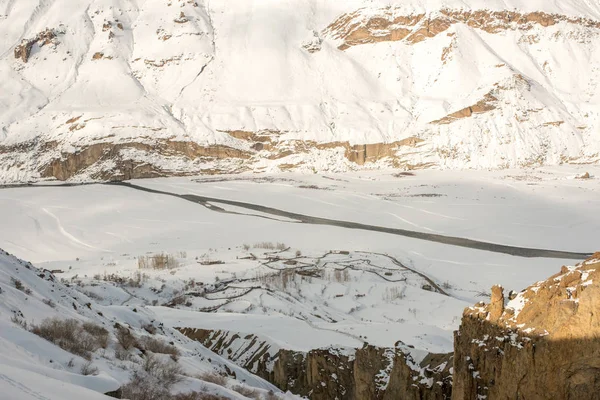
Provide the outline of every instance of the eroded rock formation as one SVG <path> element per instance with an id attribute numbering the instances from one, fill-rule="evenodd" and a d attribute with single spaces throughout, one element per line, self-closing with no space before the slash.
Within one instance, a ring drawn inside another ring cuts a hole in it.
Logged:
<path id="1" fill-rule="evenodd" d="M 390 400 L 394 399 L 413 400 L 437 400 L 450 399 L 452 354 L 430 354 L 417 364 L 406 352 L 406 347 L 399 342 L 395 348 L 383 348 L 367 345 L 359 349 L 335 348 L 315 349 L 308 352 L 302 352 L 285 349 L 272 350 L 270 343 L 253 335 L 242 335 L 231 332 L 184 328 L 178 328 L 185 335 L 200 342 L 215 352 L 271 382 L 283 390 L 318 400 L 338 399 L 343 400 Z"/>
<path id="2" fill-rule="evenodd" d="M 14 55 L 16 59 L 20 59 L 22 62 L 27 63 L 31 54 L 32 49 L 35 44 L 39 45 L 41 47 L 52 44 L 56 45 L 59 43 L 56 38 L 57 38 L 57 32 L 52 29 L 45 29 L 45 30 L 37 34 L 34 38 L 30 39 L 23 39 L 21 43 L 15 47 L 14 51 Z"/>
<path id="3" fill-rule="evenodd" d="M 471 10 L 467 11 L 443 9 L 432 15 L 421 14 L 403 15 L 399 9 L 392 7 L 381 8 L 378 13 L 364 13 L 362 9 L 342 15 L 324 30 L 322 35 L 343 41 L 337 48 L 344 50 L 357 45 L 380 42 L 405 40 L 409 43 L 414 44 L 436 36 L 449 29 L 452 25 L 460 23 L 493 34 L 509 30 L 518 30 L 527 31 L 537 25 L 547 27 L 563 22 L 593 28 L 600 29 L 600 22 L 583 18 L 575 18 L 557 14 L 550 14 L 542 12 L 522 13 L 512 11 Z"/>
<path id="4" fill-rule="evenodd" d="M 418 363 L 413 360 L 401 342 L 394 348 L 380 348 L 368 345 L 358 349 L 316 349 L 306 352 L 275 348 L 267 340 L 251 335 L 243 335 L 230 332 L 180 328 L 182 333 L 285 390 L 314 399 L 394 399 L 423 400 L 452 399 L 456 400 L 503 399 L 564 399 L 569 400 L 600 399 L 600 321 L 598 317 L 600 302 L 600 252 L 576 267 L 563 267 L 559 273 L 518 293 L 510 292 L 506 297 L 502 286 L 493 286 L 489 304 L 481 303 L 465 309 L 461 325 L 455 336 L 455 354 L 430 354 Z"/>
<path id="5" fill-rule="evenodd" d="M 454 400 L 492 399 L 600 399 L 600 321 L 598 317 L 600 306 L 600 252 L 592 258 L 576 267 L 563 267 L 559 273 L 544 281 L 536 283 L 517 295 L 504 306 L 505 299 L 500 288 L 493 288 L 491 305 L 478 304 L 465 310 L 461 326 L 455 337 L 454 379 L 453 396 Z"/>

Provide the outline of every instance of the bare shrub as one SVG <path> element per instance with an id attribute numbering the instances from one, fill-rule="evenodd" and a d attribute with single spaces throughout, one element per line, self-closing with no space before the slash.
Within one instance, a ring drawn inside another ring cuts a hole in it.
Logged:
<path id="1" fill-rule="evenodd" d="M 147 324 L 142 325 L 142 328 L 147 332 L 153 335 L 156 333 L 157 329 L 155 326 L 149 323 Z"/>
<path id="2" fill-rule="evenodd" d="M 52 308 L 55 308 L 56 306 L 55 302 L 51 299 L 43 299 L 42 302 L 48 306 Z"/>
<path id="3" fill-rule="evenodd" d="M 101 348 L 105 348 L 108 342 L 108 332 L 103 328 L 91 323 L 86 323 L 87 329 L 74 319 L 60 319 L 55 317 L 46 319 L 39 325 L 32 326 L 31 332 L 57 345 L 63 349 L 74 354 L 81 356 L 87 359 L 91 359 L 91 353 Z"/>
<path id="4" fill-rule="evenodd" d="M 171 397 L 172 399 L 177 400 L 228 400 L 228 397 L 221 396 L 209 393 L 205 393 L 193 391 L 193 392 L 184 393 L 180 393 Z"/>
<path id="5" fill-rule="evenodd" d="M 150 264 L 149 261 L 149 257 L 147 256 L 140 256 L 137 258 L 138 262 L 138 268 L 141 269 L 148 269 Z"/>
<path id="6" fill-rule="evenodd" d="M 402 299 L 405 298 L 405 287 L 393 287 L 391 288 L 386 288 L 385 292 L 383 295 L 383 300 L 387 302 L 391 302 L 398 299 Z"/>
<path id="7" fill-rule="evenodd" d="M 228 381 L 227 377 L 226 377 L 215 372 L 205 372 L 199 375 L 198 374 L 198 379 L 202 380 L 203 381 L 208 382 L 221 386 L 226 386 L 226 385 Z"/>
<path id="8" fill-rule="evenodd" d="M 26 320 L 24 318 L 20 317 L 17 315 L 13 315 L 11 318 L 11 322 L 12 322 L 18 325 L 22 328 L 26 330 L 28 329 L 28 325 Z"/>
<path id="9" fill-rule="evenodd" d="M 285 243 L 262 242 L 261 242 L 254 244 L 254 248 L 258 248 L 270 250 L 285 250 L 287 247 Z"/>
<path id="10" fill-rule="evenodd" d="M 19 290 L 23 291 L 24 287 L 24 286 L 21 280 L 17 279 L 13 277 L 11 277 L 11 282 L 14 287 L 18 290 Z"/>
<path id="11" fill-rule="evenodd" d="M 23 285 L 22 281 L 13 277 L 11 277 L 11 282 L 16 289 L 21 291 L 28 295 L 31 295 L 32 291 L 28 288 Z"/>
<path id="12" fill-rule="evenodd" d="M 91 299 L 93 299 L 99 301 L 103 301 L 104 299 L 103 297 L 95 293 L 90 291 L 86 291 L 82 290 L 81 292 Z M 96 280 L 101 280 L 101 275 L 98 274 L 98 279 Z"/>
<path id="13" fill-rule="evenodd" d="M 117 345 L 115 349 L 115 358 L 122 361 L 129 360 L 131 356 L 131 354 L 129 350 L 125 349 L 121 346 Z"/>
<path id="14" fill-rule="evenodd" d="M 249 250 L 251 246 L 247 244 L 243 244 L 243 248 L 246 252 L 247 251 Z"/>
<path id="15" fill-rule="evenodd" d="M 93 337 L 94 337 L 97 343 L 101 348 L 105 348 L 108 346 L 109 332 L 105 328 L 100 325 L 89 322 L 85 322 L 82 326 L 83 330 Z"/>
<path id="16" fill-rule="evenodd" d="M 131 400 L 166 400 L 170 399 L 170 395 L 168 389 L 159 385 L 159 383 L 154 379 L 149 378 L 147 375 L 138 371 L 134 375 L 131 381 L 121 387 L 122 396 L 120 397 Z"/>
<path id="17" fill-rule="evenodd" d="M 130 330 L 122 326 L 118 326 L 116 332 L 116 337 L 119 344 L 124 350 L 128 350 L 134 347 L 138 347 L 138 342 L 136 338 L 130 331 Z"/>
<path id="18" fill-rule="evenodd" d="M 183 380 L 183 371 L 177 362 L 170 360 L 163 360 L 151 353 L 146 356 L 143 364 L 143 368 L 146 373 L 157 381 L 162 387 L 169 388 L 173 385 Z"/>
<path id="19" fill-rule="evenodd" d="M 237 386 L 232 387 L 233 390 L 248 398 L 260 400 L 261 398 L 260 392 L 257 389 L 246 386 L 239 385 L 235 385 Z"/>
<path id="20" fill-rule="evenodd" d="M 333 272 L 329 272 L 328 275 L 328 280 L 336 282 L 348 282 L 350 279 L 350 275 L 348 269 L 334 269 Z"/>
<path id="21" fill-rule="evenodd" d="M 284 269 L 274 274 L 257 274 L 257 280 L 268 288 L 273 288 L 279 290 L 287 290 L 295 281 L 295 271 L 292 269 Z"/>
<path id="22" fill-rule="evenodd" d="M 98 368 L 97 368 L 91 364 L 93 363 L 89 359 L 81 368 L 80 370 L 81 374 L 86 376 L 90 375 L 94 375 L 98 374 Z"/>
<path id="23" fill-rule="evenodd" d="M 448 290 L 449 289 L 453 289 L 453 288 L 452 284 L 448 281 L 444 281 L 446 282 L 443 282 L 441 286 L 443 286 L 441 287 Z"/>
<path id="24" fill-rule="evenodd" d="M 149 279 L 148 275 L 137 270 L 132 276 L 128 278 L 120 275 L 114 274 L 108 274 L 105 272 L 102 278 L 103 281 L 116 283 L 117 285 L 133 287 L 139 288 Z"/>
<path id="25" fill-rule="evenodd" d="M 174 307 L 178 305 L 185 305 L 189 307 L 192 305 L 191 303 L 186 295 L 181 295 L 173 297 L 168 303 L 163 304 L 164 306 L 169 307 Z"/>
<path id="26" fill-rule="evenodd" d="M 160 253 L 149 256 L 138 256 L 138 269 L 153 269 L 157 270 L 172 269 L 179 267 L 179 262 L 176 257 L 170 254 L 163 253 Z M 185 252 L 179 252 L 180 258 L 187 258 L 187 253 Z"/>
<path id="27" fill-rule="evenodd" d="M 167 354 L 175 357 L 179 356 L 179 351 L 175 346 L 165 342 L 163 340 L 148 336 L 147 336 L 140 339 L 140 343 L 145 350 L 155 353 L 162 354 Z"/>

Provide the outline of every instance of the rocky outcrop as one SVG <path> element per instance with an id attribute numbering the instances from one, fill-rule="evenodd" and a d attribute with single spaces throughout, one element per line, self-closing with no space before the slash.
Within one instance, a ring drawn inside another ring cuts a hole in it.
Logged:
<path id="1" fill-rule="evenodd" d="M 600 320 L 597 315 L 600 304 L 600 252 L 576 267 L 563 267 L 559 273 L 518 293 L 510 292 L 507 298 L 501 285 L 492 287 L 490 304 L 481 302 L 465 310 L 460 328 L 455 334 L 454 354 L 429 354 L 419 362 L 415 362 L 405 345 L 399 342 L 394 348 L 380 348 L 366 344 L 360 349 L 323 348 L 302 352 L 272 347 L 267 339 L 230 332 L 180 328 L 182 333 L 287 391 L 314 399 L 436 400 L 441 399 L 468 400 L 491 399 L 600 399 Z"/>
<path id="2" fill-rule="evenodd" d="M 41 172 L 43 178 L 55 178 L 59 180 L 67 180 L 90 168 L 106 162 L 110 163 L 111 167 L 106 169 L 99 169 L 97 173 L 93 178 L 103 180 L 127 180 L 132 179 L 182 175 L 186 173 L 169 170 L 163 170 L 159 166 L 143 161 L 138 161 L 128 156 L 127 151 L 138 151 L 149 155 L 156 154 L 162 157 L 182 157 L 189 160 L 202 159 L 249 158 L 250 154 L 241 150 L 219 145 L 211 146 L 201 146 L 194 142 L 169 141 L 165 140 L 152 144 L 138 143 L 134 142 L 117 144 L 111 143 L 100 143 L 91 145 L 71 153 L 64 153 L 59 157 L 50 161 Z M 50 143 L 45 147 L 52 147 L 54 143 Z"/>
<path id="3" fill-rule="evenodd" d="M 522 13 L 514 11 L 473 10 L 469 11 L 445 9 L 430 15 L 422 14 L 403 15 L 401 10 L 394 7 L 386 7 L 376 12 L 364 13 L 362 9 L 342 15 L 323 31 L 323 35 L 341 41 L 337 48 L 344 50 L 354 46 L 371 43 L 406 40 L 409 44 L 414 44 L 432 38 L 449 29 L 452 25 L 461 23 L 473 28 L 494 34 L 509 30 L 516 30 L 527 31 L 536 26 L 548 27 L 562 22 L 591 28 L 600 29 L 600 22 L 583 18 L 577 18 L 556 14 L 550 14 L 542 12 Z"/>
<path id="4" fill-rule="evenodd" d="M 41 47 L 52 44 L 56 45 L 59 43 L 56 38 L 57 38 L 57 32 L 52 29 L 47 29 L 37 34 L 33 39 L 23 39 L 21 43 L 15 47 L 14 51 L 14 55 L 16 59 L 20 59 L 22 62 L 27 63 L 31 54 L 32 49 L 35 44 L 37 44 Z"/>
<path id="5" fill-rule="evenodd" d="M 494 110 L 496 107 L 496 103 L 498 99 L 491 93 L 489 93 L 484 96 L 484 98 L 473 105 L 462 109 L 448 115 L 441 119 L 431 122 L 434 124 L 449 124 L 458 120 L 465 118 L 469 118 L 475 114 L 479 114 Z"/>
<path id="6" fill-rule="evenodd" d="M 208 348 L 274 384 L 283 390 L 318 400 L 338 399 L 343 400 L 390 400 L 394 399 L 419 400 L 435 400 L 450 399 L 452 354 L 430 354 L 418 363 L 406 352 L 407 347 L 400 343 L 394 348 L 381 348 L 370 345 L 366 345 L 359 349 L 335 348 L 316 349 L 306 352 L 275 348 L 266 340 L 253 335 L 240 334 L 232 332 L 184 328 L 179 328 L 180 332 L 192 339 L 199 341 Z"/>
<path id="7" fill-rule="evenodd" d="M 526 289 L 507 302 L 500 287 L 493 288 L 491 305 L 478 304 L 465 310 L 461 326 L 455 337 L 454 377 L 453 400 L 490 399 L 600 399 L 600 320 L 597 315 L 600 304 L 600 252 L 576 267 L 563 267 L 559 273 Z"/>
<path id="8" fill-rule="evenodd" d="M 283 140 L 279 137 L 284 133 L 278 131 L 266 130 L 256 132 L 236 130 L 234 131 L 223 131 L 232 137 L 247 142 L 251 142 L 253 150 L 266 152 L 266 158 L 273 159 L 278 159 L 293 154 L 309 152 L 312 149 L 323 150 L 340 148 L 344 150 L 344 155 L 347 160 L 358 165 L 364 165 L 368 163 L 376 162 L 382 159 L 387 158 L 393 159 L 397 158 L 396 153 L 400 147 L 404 146 L 409 147 L 414 147 L 423 140 L 416 137 L 411 137 L 398 141 L 387 143 L 357 144 L 350 144 L 350 142 L 330 142 L 320 143 L 312 141 L 288 140 Z"/>

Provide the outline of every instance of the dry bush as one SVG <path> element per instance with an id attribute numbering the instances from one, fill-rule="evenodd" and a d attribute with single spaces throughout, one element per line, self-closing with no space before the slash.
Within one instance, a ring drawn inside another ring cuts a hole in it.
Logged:
<path id="1" fill-rule="evenodd" d="M 237 385 L 231 388 L 233 390 L 248 398 L 259 400 L 261 399 L 260 391 L 254 388 L 249 387 L 247 386 Z"/>
<path id="2" fill-rule="evenodd" d="M 138 269 L 152 269 L 156 270 L 173 269 L 179 267 L 179 262 L 176 257 L 170 254 L 161 253 L 148 256 L 138 256 Z M 187 258 L 187 253 L 183 252 L 179 254 L 185 256 L 181 258 Z"/>
<path id="3" fill-rule="evenodd" d="M 387 302 L 391 302 L 398 299 L 403 299 L 405 296 L 405 287 L 394 287 L 392 288 L 386 288 L 385 292 L 383 295 L 383 300 Z"/>
<path id="4" fill-rule="evenodd" d="M 177 253 L 177 257 L 180 258 L 184 259 L 187 258 L 187 252 L 185 251 L 180 251 Z"/>
<path id="5" fill-rule="evenodd" d="M 226 385 L 228 381 L 227 377 L 226 377 L 215 372 L 205 372 L 199 375 L 198 374 L 198 379 L 202 380 L 203 381 L 208 382 L 221 386 L 226 386 Z"/>
<path id="6" fill-rule="evenodd" d="M 103 327 L 97 324 L 95 324 L 90 322 L 86 322 L 82 324 L 83 331 L 94 337 L 101 348 L 105 348 L 108 346 L 109 332 Z"/>
<path id="7" fill-rule="evenodd" d="M 27 321 L 23 318 L 18 316 L 19 315 L 13 315 L 11 318 L 11 322 L 12 322 L 18 325 L 22 328 L 26 330 L 28 329 L 28 325 Z"/>
<path id="8" fill-rule="evenodd" d="M 117 345 L 115 349 L 115 358 L 119 360 L 125 361 L 131 359 L 131 354 L 129 350 L 125 349 L 121 346 Z"/>
<path id="9" fill-rule="evenodd" d="M 120 275 L 114 274 L 108 274 L 105 272 L 101 279 L 107 282 L 112 282 L 122 286 L 127 286 L 132 287 L 139 288 L 150 278 L 147 274 L 136 271 L 133 276 L 128 278 Z"/>
<path id="10" fill-rule="evenodd" d="M 149 257 L 147 256 L 140 256 L 137 258 L 138 262 L 138 268 L 141 269 L 146 269 L 150 268 Z"/>
<path id="11" fill-rule="evenodd" d="M 334 269 L 332 273 L 330 272 L 328 277 L 330 281 L 339 282 L 348 282 L 350 279 L 350 275 L 348 269 Z"/>
<path id="12" fill-rule="evenodd" d="M 51 299 L 46 299 L 42 300 L 43 303 L 52 308 L 55 308 L 56 306 L 55 302 Z"/>
<path id="13" fill-rule="evenodd" d="M 177 259 L 173 256 L 168 254 L 161 253 L 152 257 L 152 269 L 171 269 L 175 268 L 179 266 Z"/>
<path id="14" fill-rule="evenodd" d="M 28 295 L 31 295 L 32 291 L 28 288 L 23 285 L 22 281 L 13 277 L 11 277 L 11 282 L 16 289 L 21 291 Z"/>
<path id="15" fill-rule="evenodd" d="M 256 278 L 260 283 L 268 288 L 273 288 L 277 290 L 287 290 L 290 285 L 295 282 L 295 278 L 296 272 L 292 269 L 284 269 L 274 274 L 257 274 Z"/>
<path id="16" fill-rule="evenodd" d="M 168 389 L 173 385 L 183 380 L 183 371 L 177 362 L 170 360 L 163 360 L 151 353 L 146 356 L 143 365 L 144 371 L 151 377 L 155 379 L 160 386 Z"/>
<path id="17" fill-rule="evenodd" d="M 287 247 L 285 243 L 262 242 L 261 242 L 254 244 L 254 248 L 258 248 L 270 250 L 285 250 Z"/>
<path id="18" fill-rule="evenodd" d="M 125 399 L 134 400 L 169 400 L 171 397 L 168 389 L 161 386 L 154 380 L 150 378 L 145 374 L 137 371 L 130 382 L 121 387 L 121 397 Z"/>
<path id="19" fill-rule="evenodd" d="M 278 400 L 279 398 L 280 397 L 276 395 L 274 391 L 271 390 L 264 395 L 264 400 Z"/>
<path id="20" fill-rule="evenodd" d="M 104 299 L 103 297 L 93 292 L 89 291 L 81 290 L 81 292 L 91 299 L 93 299 L 97 301 L 103 301 Z M 101 277 L 98 273 L 98 277 L 100 277 L 96 280 L 101 280 Z"/>
<path id="21" fill-rule="evenodd" d="M 17 279 L 13 277 L 11 277 L 11 282 L 16 289 L 19 290 L 23 291 L 24 287 L 24 286 L 21 280 Z"/>
<path id="22" fill-rule="evenodd" d="M 89 360 L 83 365 L 82 366 L 80 372 L 81 374 L 86 376 L 90 375 L 94 375 L 98 374 L 98 368 L 94 367 L 92 364 L 91 360 Z"/>
<path id="23" fill-rule="evenodd" d="M 155 326 L 150 323 L 142 325 L 142 328 L 147 332 L 153 335 L 156 333 L 157 329 Z"/>
<path id="24" fill-rule="evenodd" d="M 175 346 L 165 342 L 163 340 L 148 336 L 147 336 L 140 339 L 140 343 L 146 351 L 149 351 L 153 353 L 163 354 L 167 354 L 175 357 L 179 356 L 179 351 Z"/>
<path id="25" fill-rule="evenodd" d="M 186 295 L 180 295 L 174 297 L 168 302 L 163 304 L 163 306 L 174 308 L 176 306 L 180 305 L 184 305 L 188 307 L 192 307 L 192 303 L 191 303 Z"/>
<path id="26" fill-rule="evenodd" d="M 449 289 L 453 289 L 453 285 L 448 281 L 444 281 L 446 282 L 443 282 L 441 286 L 442 286 L 442 288 L 449 290 Z"/>
<path id="27" fill-rule="evenodd" d="M 116 337 L 119 344 L 123 349 L 127 351 L 133 347 L 138 347 L 139 345 L 137 340 L 135 336 L 131 333 L 129 329 L 118 325 L 116 332 Z"/>
<path id="28" fill-rule="evenodd" d="M 196 392 L 195 391 L 191 392 L 185 393 L 180 393 L 171 397 L 171 399 L 178 400 L 229 400 L 229 398 L 209 393 Z"/>
<path id="29" fill-rule="evenodd" d="M 81 356 L 89 360 L 93 352 L 101 348 L 105 348 L 108 343 L 108 331 L 100 326 L 91 323 L 87 323 L 82 326 L 77 320 L 72 319 L 47 318 L 41 324 L 32 326 L 31 332 L 57 345 L 63 349 L 74 354 Z"/>

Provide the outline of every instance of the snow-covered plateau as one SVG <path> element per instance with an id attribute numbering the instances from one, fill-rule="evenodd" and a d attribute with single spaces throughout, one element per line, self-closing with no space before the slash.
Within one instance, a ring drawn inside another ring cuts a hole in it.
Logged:
<path id="1" fill-rule="evenodd" d="M 600 156 L 600 4 L 591 0 L 541 1 L 501 0 L 283 0 L 0 0 L 0 180 L 7 183 L 47 179 L 99 180 L 250 171 L 342 171 L 390 168 L 497 169 L 571 163 L 597 163 Z"/>
<path id="2" fill-rule="evenodd" d="M 183 368 L 178 382 L 170 387 L 171 393 L 201 391 L 225 398 L 295 398 L 271 385 L 305 395 L 297 382 L 305 373 L 277 379 L 284 353 L 306 356 L 320 350 L 347 369 L 367 344 L 383 350 L 389 362 L 373 373 L 380 391 L 392 381 L 400 350 L 419 384 L 431 388 L 435 383 L 422 365 L 434 355 L 453 352 L 453 332 L 458 328 L 463 309 L 488 298 L 492 284 L 518 291 L 552 274 L 563 265 L 573 265 L 595 252 L 600 229 L 598 167 L 588 165 L 521 170 L 473 171 L 360 172 L 312 175 L 288 173 L 267 175 L 245 174 L 210 177 L 146 179 L 123 184 L 59 185 L 35 185 L 0 188 L 0 247 L 32 264 L 1 254 L 0 260 L 0 387 L 9 399 L 75 399 L 124 387 L 139 374 L 147 374 L 148 355 L 155 350 L 149 337 L 176 346 L 178 364 Z M 52 316 L 97 324 L 108 331 L 107 345 L 81 355 L 72 354 L 35 334 Z M 327 390 L 349 391 L 342 368 L 318 377 L 315 386 Z M 136 345 L 123 352 L 123 328 L 136 338 Z M 330 392 L 312 393 L 311 398 L 333 398 Z M 167 354 L 154 356 L 169 363 Z"/>

